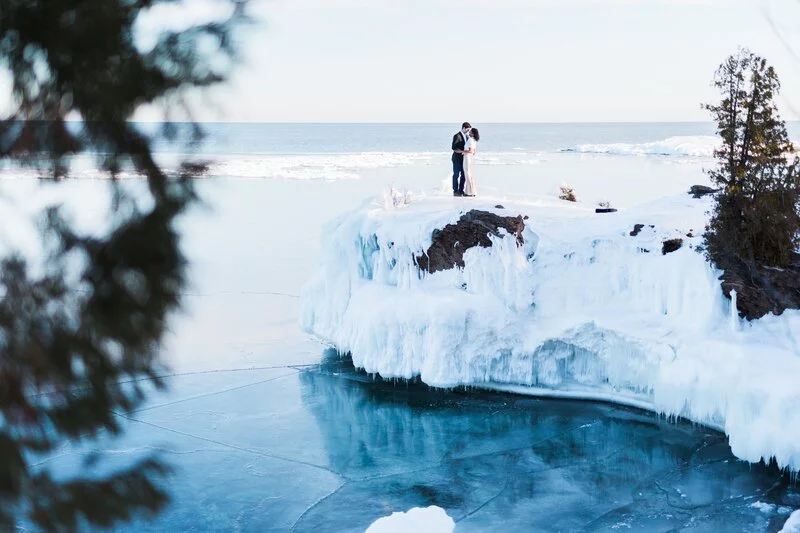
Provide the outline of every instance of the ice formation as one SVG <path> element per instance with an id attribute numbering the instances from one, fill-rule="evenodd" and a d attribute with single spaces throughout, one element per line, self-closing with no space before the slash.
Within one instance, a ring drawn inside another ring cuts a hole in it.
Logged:
<path id="1" fill-rule="evenodd" d="M 455 523 L 442 508 L 435 506 L 424 508 L 412 508 L 406 513 L 396 512 L 387 517 L 380 518 L 367 529 L 365 533 L 405 533 L 409 532 L 420 533 L 454 533 Z"/>
<path id="2" fill-rule="evenodd" d="M 793 512 L 787 520 L 779 533 L 800 533 L 800 510 L 796 510 L 798 511 Z"/>
<path id="3" fill-rule="evenodd" d="M 301 326 L 343 352 L 351 352 L 356 366 L 385 377 L 420 378 L 432 386 L 470 385 L 542 395 L 611 401 L 646 408 L 668 416 L 682 416 L 727 432 L 734 455 L 752 462 L 774 457 L 780 466 L 800 470 L 800 312 L 794 311 L 748 323 L 740 321 L 721 292 L 716 272 L 696 249 L 710 203 L 683 194 L 610 215 L 595 215 L 593 208 L 549 198 L 494 207 L 497 201 L 433 196 L 399 204 L 372 201 L 332 222 L 324 231 L 323 264 L 301 293 Z M 524 246 L 518 247 L 512 235 L 493 238 L 493 247 L 468 249 L 464 268 L 422 275 L 413 260 L 430 247 L 432 231 L 454 222 L 468 209 L 483 209 L 505 215 L 527 215 Z M 682 248 L 662 256 L 663 240 L 682 237 Z M 630 234 L 636 223 L 645 225 L 636 236 Z"/>
<path id="4" fill-rule="evenodd" d="M 570 152 L 619 155 L 634 155 L 638 156 L 649 155 L 695 157 L 711 157 L 716 146 L 720 142 L 716 136 L 702 136 L 681 136 L 671 137 L 660 141 L 639 143 L 582 144 L 563 150 Z"/>
<path id="5" fill-rule="evenodd" d="M 765 514 L 769 514 L 776 513 L 780 515 L 788 515 L 792 513 L 792 508 L 784 506 L 777 506 L 776 504 L 772 504 L 759 501 L 756 501 L 749 506 L 760 511 Z"/>

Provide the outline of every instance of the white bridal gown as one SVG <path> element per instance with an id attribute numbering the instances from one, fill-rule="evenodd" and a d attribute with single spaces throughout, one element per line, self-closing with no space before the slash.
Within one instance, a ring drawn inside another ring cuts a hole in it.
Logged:
<path id="1" fill-rule="evenodd" d="M 474 179 L 473 160 L 474 154 L 465 153 L 463 167 L 465 179 L 465 194 L 472 196 L 477 195 L 477 190 Z M 465 144 L 465 151 L 471 149 L 476 152 L 477 142 L 474 138 L 470 137 Z"/>

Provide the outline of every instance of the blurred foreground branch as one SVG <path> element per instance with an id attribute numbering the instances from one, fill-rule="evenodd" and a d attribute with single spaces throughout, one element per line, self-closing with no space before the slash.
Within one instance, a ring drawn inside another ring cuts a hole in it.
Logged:
<path id="1" fill-rule="evenodd" d="M 169 469 L 155 457 L 145 457 L 123 469 L 102 468 L 95 457 L 88 457 L 80 475 L 66 479 L 35 463 L 66 443 L 76 444 L 122 432 L 120 413 L 130 413 L 146 399 L 140 379 L 163 388 L 159 354 L 168 318 L 180 307 L 187 266 L 174 223 L 196 199 L 192 178 L 205 169 L 196 163 L 182 165 L 177 172 L 166 173 L 154 160 L 151 137 L 128 121 L 141 106 L 159 106 L 169 119 L 174 109 L 190 109 L 186 95 L 224 82 L 237 60 L 234 32 L 246 21 L 246 0 L 209 0 L 227 14 L 177 31 L 159 30 L 148 47 L 142 46 L 138 23 L 160 9 L 191 8 L 178 0 L 1 0 L 0 11 L 0 75 L 8 75 L 13 83 L 13 109 L 0 123 L 0 158 L 37 168 L 44 178 L 69 177 L 71 156 L 84 150 L 97 154 L 97 166 L 109 175 L 115 198 L 110 232 L 102 236 L 80 234 L 58 205 L 41 212 L 41 242 L 47 256 L 43 268 L 11 249 L 0 260 L 0 531 L 11 531 L 23 520 L 48 531 L 71 531 L 88 525 L 106 527 L 138 515 L 151 516 L 164 507 L 168 497 L 160 482 Z M 133 203 L 115 177 L 127 167 L 146 178 L 148 201 Z M 160 134 L 177 143 L 180 129 L 168 125 Z M 191 135 L 201 134 L 195 124 Z"/>

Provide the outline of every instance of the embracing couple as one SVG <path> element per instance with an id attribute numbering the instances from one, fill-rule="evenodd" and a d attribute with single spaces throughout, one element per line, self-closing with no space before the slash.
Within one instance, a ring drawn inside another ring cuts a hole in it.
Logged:
<path id="1" fill-rule="evenodd" d="M 468 122 L 464 122 L 460 131 L 454 135 L 452 142 L 452 155 L 453 171 L 452 184 L 454 196 L 465 196 L 472 197 L 476 196 L 477 192 L 474 180 L 473 169 L 473 157 L 476 152 L 477 143 L 480 139 L 480 135 L 477 128 L 472 128 Z"/>

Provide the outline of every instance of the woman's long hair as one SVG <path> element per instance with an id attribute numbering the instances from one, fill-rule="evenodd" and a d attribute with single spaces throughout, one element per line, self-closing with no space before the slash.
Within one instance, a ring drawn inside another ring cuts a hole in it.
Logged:
<path id="1" fill-rule="evenodd" d="M 477 128 L 472 128 L 471 131 L 471 136 L 477 141 L 481 140 L 480 139 L 480 136 L 479 131 Z"/>

